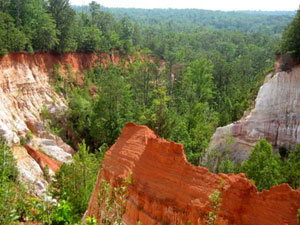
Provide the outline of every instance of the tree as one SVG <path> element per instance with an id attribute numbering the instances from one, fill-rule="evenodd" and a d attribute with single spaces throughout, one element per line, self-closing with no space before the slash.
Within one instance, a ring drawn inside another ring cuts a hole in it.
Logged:
<path id="1" fill-rule="evenodd" d="M 103 45 L 102 45 L 104 37 L 103 37 L 102 33 L 97 27 L 93 26 L 89 27 L 81 27 L 81 30 L 79 31 L 81 35 L 79 37 L 77 41 L 78 45 L 77 48 L 79 51 L 88 52 L 94 52 L 98 50 L 102 50 Z"/>
<path id="2" fill-rule="evenodd" d="M 27 38 L 30 40 L 31 44 L 35 50 L 40 51 L 45 51 L 53 49 L 58 43 L 58 37 L 57 39 L 58 31 L 57 33 L 55 22 L 51 15 L 46 11 L 45 4 L 43 0 L 23 0 L 21 5 L 20 16 L 22 26 L 22 30 L 26 33 Z"/>
<path id="3" fill-rule="evenodd" d="M 133 45 L 132 39 L 134 32 L 134 28 L 132 24 L 128 18 L 126 17 L 124 17 L 121 21 L 120 39 L 123 41 L 123 49 L 125 52 L 123 53 L 129 53 Z"/>
<path id="4" fill-rule="evenodd" d="M 187 94 L 190 99 L 189 100 L 190 103 L 193 104 L 196 102 L 207 102 L 211 100 L 213 96 L 213 91 L 214 87 L 213 78 L 212 72 L 213 68 L 212 62 L 208 60 L 203 57 L 193 62 L 188 66 L 186 78 Z"/>
<path id="5" fill-rule="evenodd" d="M 0 0 L 0 11 L 5 12 L 7 12 L 9 8 L 9 5 L 10 1 L 6 0 Z"/>
<path id="6" fill-rule="evenodd" d="M 298 60 L 300 60 L 300 11 L 299 9 L 295 17 L 286 30 L 284 31 L 282 41 L 282 53 L 290 53 Z"/>
<path id="7" fill-rule="evenodd" d="M 103 68 L 99 66 L 96 71 L 97 80 L 96 83 L 99 89 L 97 97 L 95 96 L 94 105 L 93 103 L 92 111 L 90 133 L 95 147 L 99 147 L 106 142 L 109 145 L 113 144 L 120 134 L 121 130 L 125 123 L 132 120 L 131 112 L 131 108 L 133 105 L 131 98 L 130 86 L 122 75 L 120 68 L 111 64 L 106 67 L 108 68 Z"/>
<path id="8" fill-rule="evenodd" d="M 282 173 L 285 179 L 285 183 L 286 182 L 290 184 L 292 188 L 296 189 L 300 187 L 300 144 L 298 144 L 297 148 L 293 149 L 284 160 L 282 164 Z"/>
<path id="9" fill-rule="evenodd" d="M 58 31 L 59 31 L 58 36 L 59 41 L 55 48 L 57 51 L 62 52 L 72 51 L 76 50 L 76 43 L 74 39 L 73 34 L 72 26 L 74 21 L 75 13 L 73 9 L 71 7 L 69 3 L 69 0 L 49 0 L 48 7 L 49 11 L 54 19 L 56 23 L 56 27 Z"/>
<path id="10" fill-rule="evenodd" d="M 165 87 L 160 87 L 160 88 L 153 90 L 153 97 L 152 104 L 150 108 L 145 108 L 145 112 L 144 110 L 142 117 L 141 115 L 140 122 L 143 124 L 145 124 L 155 131 L 155 133 L 161 137 L 166 138 L 170 136 L 174 120 L 173 119 L 173 114 L 168 106 L 168 104 L 171 100 L 170 96 L 167 95 Z"/>
<path id="11" fill-rule="evenodd" d="M 79 151 L 74 155 L 73 159 L 74 161 L 70 164 L 63 164 L 60 170 L 55 177 L 56 178 L 51 190 L 54 196 L 60 197 L 60 200 L 66 200 L 72 205 L 68 206 L 73 209 L 71 215 L 76 218 L 72 221 L 78 221 L 85 211 L 88 205 L 90 197 L 92 193 L 98 172 L 100 161 L 97 159 L 95 154 L 89 153 L 90 149 L 86 145 L 84 141 L 78 145 Z"/>
<path id="12" fill-rule="evenodd" d="M 20 31 L 15 27 L 13 18 L 8 14 L 0 11 L 0 55 L 4 55 L 10 52 L 19 52 L 23 51 L 28 43 L 27 39 L 24 33 Z"/>
<path id="13" fill-rule="evenodd" d="M 190 133 L 192 137 L 192 140 L 190 144 L 190 152 L 187 153 L 187 156 L 190 162 L 192 162 L 195 166 L 199 162 L 199 158 L 201 155 L 209 145 L 211 137 L 215 131 L 218 121 L 218 114 L 212 110 L 209 106 L 207 102 L 205 103 L 200 103 L 196 104 L 190 116 L 189 121 Z"/>
<path id="14" fill-rule="evenodd" d="M 93 1 L 89 4 L 89 8 L 92 19 L 92 22 L 94 25 L 95 21 L 97 15 L 100 11 L 100 5 L 94 1 Z"/>
<path id="15" fill-rule="evenodd" d="M 279 154 L 274 154 L 272 148 L 271 144 L 270 144 L 264 139 L 260 140 L 262 141 L 257 142 L 255 146 L 251 151 L 249 158 L 243 163 L 242 167 L 242 171 L 245 172 L 246 176 L 250 179 L 254 181 L 259 191 L 261 191 L 264 189 L 268 189 L 273 186 L 280 184 L 283 180 L 281 173 L 280 158 Z"/>

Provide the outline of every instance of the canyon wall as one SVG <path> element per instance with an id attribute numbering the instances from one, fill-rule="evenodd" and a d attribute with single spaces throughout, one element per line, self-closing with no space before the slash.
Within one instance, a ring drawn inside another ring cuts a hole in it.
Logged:
<path id="1" fill-rule="evenodd" d="M 276 151 L 281 147 L 284 147 L 288 149 L 296 146 L 300 141 L 300 67 L 298 66 L 287 72 L 280 71 L 270 73 L 266 78 L 264 83 L 261 87 L 255 102 L 255 106 L 248 115 L 246 115 L 240 120 L 224 127 L 218 128 L 212 138 L 208 152 L 216 151 L 229 153 L 229 157 L 235 162 L 240 162 L 248 158 L 251 149 L 257 141 L 264 138 L 271 143 Z"/>
<path id="2" fill-rule="evenodd" d="M 69 76 L 68 70 L 72 70 L 73 78 L 78 84 L 82 83 L 83 74 L 83 70 L 100 62 L 105 65 L 109 62 L 117 64 L 120 58 L 114 55 L 101 55 L 81 53 L 71 53 L 60 55 L 48 53 L 38 53 L 33 55 L 17 53 L 18 54 L 10 54 L 0 59 L 0 135 L 5 137 L 12 148 L 13 153 L 17 161 L 17 165 L 19 170 L 19 178 L 30 187 L 35 195 L 45 195 L 46 189 L 48 183 L 44 177 L 43 171 L 47 164 L 50 174 L 54 174 L 62 163 L 72 161 L 72 157 L 73 149 L 62 141 L 59 137 L 49 132 L 40 116 L 41 109 L 46 106 L 52 114 L 58 116 L 66 110 L 66 102 L 63 96 L 57 94 L 51 84 L 51 79 L 53 76 L 53 71 L 54 65 L 61 64 L 60 71 L 62 75 Z M 25 137 L 29 130 L 33 133 L 33 137 L 26 148 L 20 145 L 20 137 Z"/>
<path id="3" fill-rule="evenodd" d="M 283 184 L 262 192 L 258 192 L 256 187 L 242 174 L 237 175 L 231 174 L 213 174 L 205 168 L 193 166 L 187 162 L 182 145 L 164 140 L 157 137 L 154 132 L 145 126 L 139 126 L 129 123 L 124 128 L 121 135 L 113 146 L 107 152 L 98 176 L 94 191 L 91 198 L 85 217 L 95 216 L 100 223 L 99 213 L 102 207 L 98 205 L 98 195 L 101 188 L 101 179 L 105 179 L 113 185 L 117 185 L 130 175 L 132 179 L 132 184 L 129 188 L 128 199 L 126 206 L 126 211 L 123 217 L 123 223 L 130 225 L 136 225 L 139 220 L 144 225 L 174 224 L 181 225 L 193 224 L 195 225 L 206 224 L 211 203 L 208 196 L 216 190 L 220 190 L 222 200 L 219 209 L 218 225 L 281 225 L 286 224 L 297 225 L 297 211 L 300 206 L 300 192 L 292 189 L 289 185 Z"/>

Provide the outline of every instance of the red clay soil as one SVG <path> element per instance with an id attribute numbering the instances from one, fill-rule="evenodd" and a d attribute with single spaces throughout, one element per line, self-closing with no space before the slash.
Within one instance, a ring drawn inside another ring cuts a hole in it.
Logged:
<path id="1" fill-rule="evenodd" d="M 25 53 L 12 53 L 7 55 L 0 59 L 1 69 L 9 68 L 15 66 L 17 67 L 20 64 L 25 64 L 32 68 L 33 67 L 38 67 L 40 71 L 49 74 L 53 73 L 53 66 L 59 63 L 61 64 L 60 72 L 65 75 L 67 75 L 67 70 L 66 66 L 68 65 L 72 72 L 74 78 L 79 85 L 83 82 L 83 71 L 88 68 L 92 66 L 96 66 L 100 61 L 105 67 L 111 61 L 115 66 L 119 61 L 120 56 L 113 53 L 110 55 L 106 54 L 86 53 L 67 53 L 63 54 L 47 53 L 36 53 L 32 55 Z"/>
<path id="2" fill-rule="evenodd" d="M 51 169 L 53 172 L 57 172 L 62 164 L 63 163 L 59 162 L 56 160 L 37 150 L 28 145 L 25 146 L 25 147 L 29 155 L 38 163 L 42 170 L 43 169 L 46 167 L 46 164 L 50 170 Z"/>
<path id="3" fill-rule="evenodd" d="M 206 223 L 207 217 L 210 207 L 209 195 L 217 189 L 221 191 L 222 203 L 217 223 L 219 225 L 297 225 L 297 211 L 300 206 L 300 190 L 294 190 L 286 184 L 273 187 L 268 191 L 258 192 L 256 187 L 242 174 L 213 174 L 205 168 L 193 166 L 187 162 L 182 145 L 164 140 L 157 137 L 154 132 L 145 126 L 139 126 L 129 123 L 124 128 L 121 135 L 117 141 L 106 154 L 104 161 L 99 173 L 94 191 L 91 198 L 85 217 L 94 216 L 99 220 L 99 208 L 97 202 L 97 198 L 100 186 L 100 181 L 103 177 L 114 185 L 119 184 L 122 179 L 126 178 L 131 174 L 133 183 L 129 190 L 129 196 L 123 221 L 128 225 L 136 225 L 139 220 L 143 225 L 172 224 L 184 225 L 191 224 L 197 225 Z"/>
<path id="4" fill-rule="evenodd" d="M 39 71 L 52 75 L 54 65 L 59 63 L 62 65 L 59 71 L 61 74 L 67 76 L 69 72 L 67 66 L 70 68 L 74 79 L 77 83 L 77 84 L 82 85 L 84 80 L 84 76 L 83 72 L 90 67 L 94 67 L 100 62 L 105 68 L 110 62 L 114 65 L 119 65 L 122 61 L 123 58 L 126 65 L 133 62 L 136 58 L 136 56 L 129 56 L 131 55 L 122 56 L 118 53 L 113 51 L 109 54 L 101 53 L 66 53 L 62 54 L 52 53 L 37 53 L 33 54 L 23 53 L 11 53 L 6 55 L 0 59 L 0 69 L 4 69 L 24 64 L 30 67 L 38 67 Z M 142 62 L 146 57 L 149 61 L 154 63 L 154 59 L 139 52 L 136 53 Z M 161 64 L 163 61 L 161 59 Z"/>

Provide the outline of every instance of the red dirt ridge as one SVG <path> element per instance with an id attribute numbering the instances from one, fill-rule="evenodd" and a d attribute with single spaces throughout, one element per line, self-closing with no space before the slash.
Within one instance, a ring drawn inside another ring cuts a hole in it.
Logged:
<path id="1" fill-rule="evenodd" d="M 181 225 L 192 224 L 196 225 L 205 224 L 210 207 L 209 195 L 217 189 L 221 190 L 222 203 L 217 223 L 219 225 L 297 225 L 297 211 L 300 206 L 300 190 L 294 190 L 286 184 L 273 187 L 269 191 L 258 192 L 256 187 L 242 174 L 213 174 L 205 168 L 193 166 L 187 162 L 182 145 L 177 143 L 164 140 L 157 137 L 154 132 L 145 126 L 138 126 L 129 122 L 124 128 L 121 135 L 115 143 L 106 154 L 101 168 L 96 183 L 85 217 L 94 216 L 99 220 L 99 209 L 97 201 L 100 185 L 101 175 L 114 185 L 119 184 L 122 179 L 126 178 L 131 174 L 133 182 L 129 189 L 129 194 L 123 221 L 128 225 L 136 225 L 139 220 L 144 225 L 172 224 Z M 222 188 L 219 183 L 223 183 Z"/>

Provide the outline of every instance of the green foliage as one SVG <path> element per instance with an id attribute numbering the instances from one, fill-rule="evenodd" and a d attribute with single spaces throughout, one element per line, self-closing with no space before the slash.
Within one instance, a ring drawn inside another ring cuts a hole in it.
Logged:
<path id="1" fill-rule="evenodd" d="M 78 37 L 78 45 L 77 50 L 80 51 L 90 52 L 94 52 L 101 49 L 102 51 L 103 47 L 102 45 L 103 43 L 103 38 L 104 38 L 101 31 L 96 27 L 83 27 L 82 30 L 80 30 L 81 35 Z"/>
<path id="2" fill-rule="evenodd" d="M 0 173 L 1 179 L 9 179 L 13 181 L 17 181 L 16 180 L 18 173 L 13 155 L 8 146 L 6 141 L 5 140 L 1 135 L 0 138 Z"/>
<path id="3" fill-rule="evenodd" d="M 216 29 L 233 31 L 234 30 L 250 33 L 250 32 L 259 33 L 257 32 L 272 34 L 277 34 L 283 31 L 287 24 L 292 20 L 295 13 L 294 11 L 286 12 L 276 11 L 272 12 L 256 11 L 244 11 L 240 12 L 236 11 L 232 12 L 203 10 L 199 9 L 185 9 L 181 10 L 175 9 L 156 9 L 152 10 L 142 9 L 109 8 L 106 10 L 119 18 L 126 16 L 133 21 L 141 25 L 147 24 L 152 28 L 158 28 L 162 21 L 167 21 L 168 23 L 164 25 L 171 31 L 181 30 L 191 30 L 196 27 L 203 29 L 210 27 Z"/>
<path id="4" fill-rule="evenodd" d="M 300 222 L 300 209 L 298 209 L 297 218 L 298 222 Z"/>
<path id="5" fill-rule="evenodd" d="M 202 104 L 204 103 L 198 103 L 192 111 L 190 120 L 191 132 L 192 140 L 190 145 L 192 150 L 192 154 L 188 154 L 188 158 L 192 163 L 196 164 L 199 162 L 199 158 L 200 156 L 205 150 L 208 146 L 210 141 L 210 139 L 214 132 L 218 122 L 218 114 L 211 109 L 208 104 L 209 103 Z"/>
<path id="6" fill-rule="evenodd" d="M 29 130 L 28 130 L 25 135 L 25 136 L 27 140 L 31 140 L 33 137 L 33 135 L 31 131 Z"/>
<path id="7" fill-rule="evenodd" d="M 4 138 L 0 135 L 0 194 L 0 224 L 9 224 L 19 219 L 20 217 L 20 209 L 18 203 L 19 197 L 17 188 L 15 185 L 18 173 L 18 172 L 14 158 Z"/>
<path id="8" fill-rule="evenodd" d="M 51 224 L 52 219 L 52 215 L 54 207 L 53 203 L 52 203 L 45 199 L 30 196 L 30 195 L 25 192 L 23 192 L 21 196 L 23 198 L 20 204 L 22 204 L 22 207 L 24 211 L 24 218 L 25 216 L 27 221 L 37 221 L 42 222 L 45 224 Z"/>
<path id="9" fill-rule="evenodd" d="M 61 225 L 72 224 L 74 215 L 72 210 L 71 205 L 68 201 L 64 200 L 60 200 L 52 215 L 52 224 L 55 225 Z"/>
<path id="10" fill-rule="evenodd" d="M 281 170 L 284 177 L 284 181 L 291 185 L 292 188 L 296 189 L 300 187 L 300 144 L 298 144 L 297 148 L 291 150 L 287 157 L 284 159 L 283 160 L 282 164 L 282 168 Z"/>
<path id="11" fill-rule="evenodd" d="M 251 151 L 249 158 L 243 163 L 242 168 L 248 178 L 254 180 L 258 190 L 262 191 L 264 189 L 268 189 L 273 186 L 280 184 L 283 180 L 281 172 L 281 167 L 279 159 L 280 158 L 279 154 L 274 154 L 271 145 L 264 139 L 260 140 Z"/>
<path id="12" fill-rule="evenodd" d="M 235 173 L 236 169 L 236 165 L 233 163 L 232 162 L 229 158 L 225 158 L 227 159 L 221 161 L 218 167 L 218 172 L 220 173 L 224 173 L 228 174 L 231 173 Z"/>
<path id="13" fill-rule="evenodd" d="M 75 16 L 75 13 L 71 7 L 70 8 L 69 0 L 49 0 L 48 3 L 48 9 L 52 16 L 55 22 L 57 30 L 58 30 L 58 37 L 59 41 L 55 48 L 58 52 L 61 52 L 72 51 L 76 50 L 76 41 L 75 43 L 73 32 L 71 28 L 72 28 Z"/>
<path id="14" fill-rule="evenodd" d="M 101 218 L 103 224 L 108 224 L 106 225 L 112 224 L 121 225 L 123 224 L 122 219 L 122 217 L 125 212 L 126 205 L 128 193 L 128 188 L 131 183 L 132 182 L 130 176 L 129 178 L 125 179 L 121 185 L 117 187 L 112 186 L 111 184 L 104 179 L 101 179 L 100 188 L 98 198 L 98 202 L 99 208 L 102 210 L 99 210 L 99 218 Z"/>
<path id="15" fill-rule="evenodd" d="M 44 0 L 25 0 L 21 2 L 20 9 L 18 3 L 16 3 L 15 13 L 16 13 L 15 17 L 19 17 L 21 26 L 22 24 L 22 29 L 26 35 L 27 39 L 31 42 L 30 48 L 32 45 L 36 51 L 44 51 L 51 50 L 58 42 L 57 36 L 58 32 L 56 29 L 55 21 L 47 11 L 45 7 L 45 3 Z"/>
<path id="16" fill-rule="evenodd" d="M 19 30 L 15 27 L 14 20 L 9 14 L 0 11 L 0 56 L 4 56 L 6 54 L 10 52 L 19 52 L 25 50 L 26 45 L 28 41 L 24 33 Z"/>
<path id="17" fill-rule="evenodd" d="M 217 220 L 219 212 L 219 208 L 220 210 L 222 200 L 221 195 L 222 192 L 220 190 L 216 189 L 209 195 L 210 205 L 211 210 L 209 211 L 206 222 L 207 225 L 216 225 Z"/>
<path id="18" fill-rule="evenodd" d="M 51 181 L 51 178 L 49 170 L 49 166 L 47 164 L 43 169 L 43 173 L 46 180 L 49 182 Z"/>
<path id="19" fill-rule="evenodd" d="M 211 62 L 205 58 L 203 57 L 191 63 L 187 68 L 186 77 L 185 76 L 187 89 L 188 90 L 187 95 L 192 99 L 197 102 L 207 102 L 212 99 L 213 95 L 214 84 L 213 81 L 213 66 Z"/>
<path id="20" fill-rule="evenodd" d="M 290 53 L 298 60 L 300 60 L 300 11 L 299 9 L 295 17 L 286 30 L 284 31 L 282 41 L 282 48 L 281 46 L 282 53 Z"/>
<path id="21" fill-rule="evenodd" d="M 245 173 L 250 180 L 255 184 L 260 191 L 266 189 L 268 189 L 272 186 L 282 183 L 287 183 L 293 188 L 297 190 L 300 186 L 300 145 L 293 149 L 289 150 L 285 148 L 280 148 L 282 153 L 280 158 L 279 154 L 274 154 L 271 145 L 265 140 L 260 140 L 252 150 L 249 158 L 241 164 L 235 164 L 229 160 L 227 153 L 221 157 L 214 155 L 214 159 L 218 158 L 219 162 L 220 161 L 217 167 L 217 172 L 226 173 Z"/>
<path id="22" fill-rule="evenodd" d="M 25 137 L 21 136 L 19 137 L 20 139 L 20 143 L 22 146 L 26 146 L 27 145 L 27 141 Z"/>
<path id="23" fill-rule="evenodd" d="M 59 197 L 62 201 L 62 208 L 58 210 L 57 215 L 61 214 L 61 218 L 67 218 L 70 223 L 69 214 L 71 213 L 73 220 L 71 221 L 77 221 L 80 219 L 87 208 L 90 197 L 93 190 L 96 179 L 98 172 L 100 162 L 93 153 L 89 153 L 89 149 L 84 142 L 78 145 L 78 151 L 73 158 L 74 162 L 67 164 L 63 164 L 59 172 L 55 175 L 55 180 L 52 185 L 52 192 L 54 197 Z"/>
<path id="24" fill-rule="evenodd" d="M 85 222 L 86 225 L 97 225 L 98 223 L 97 224 L 97 219 L 93 217 L 88 217 Z"/>

